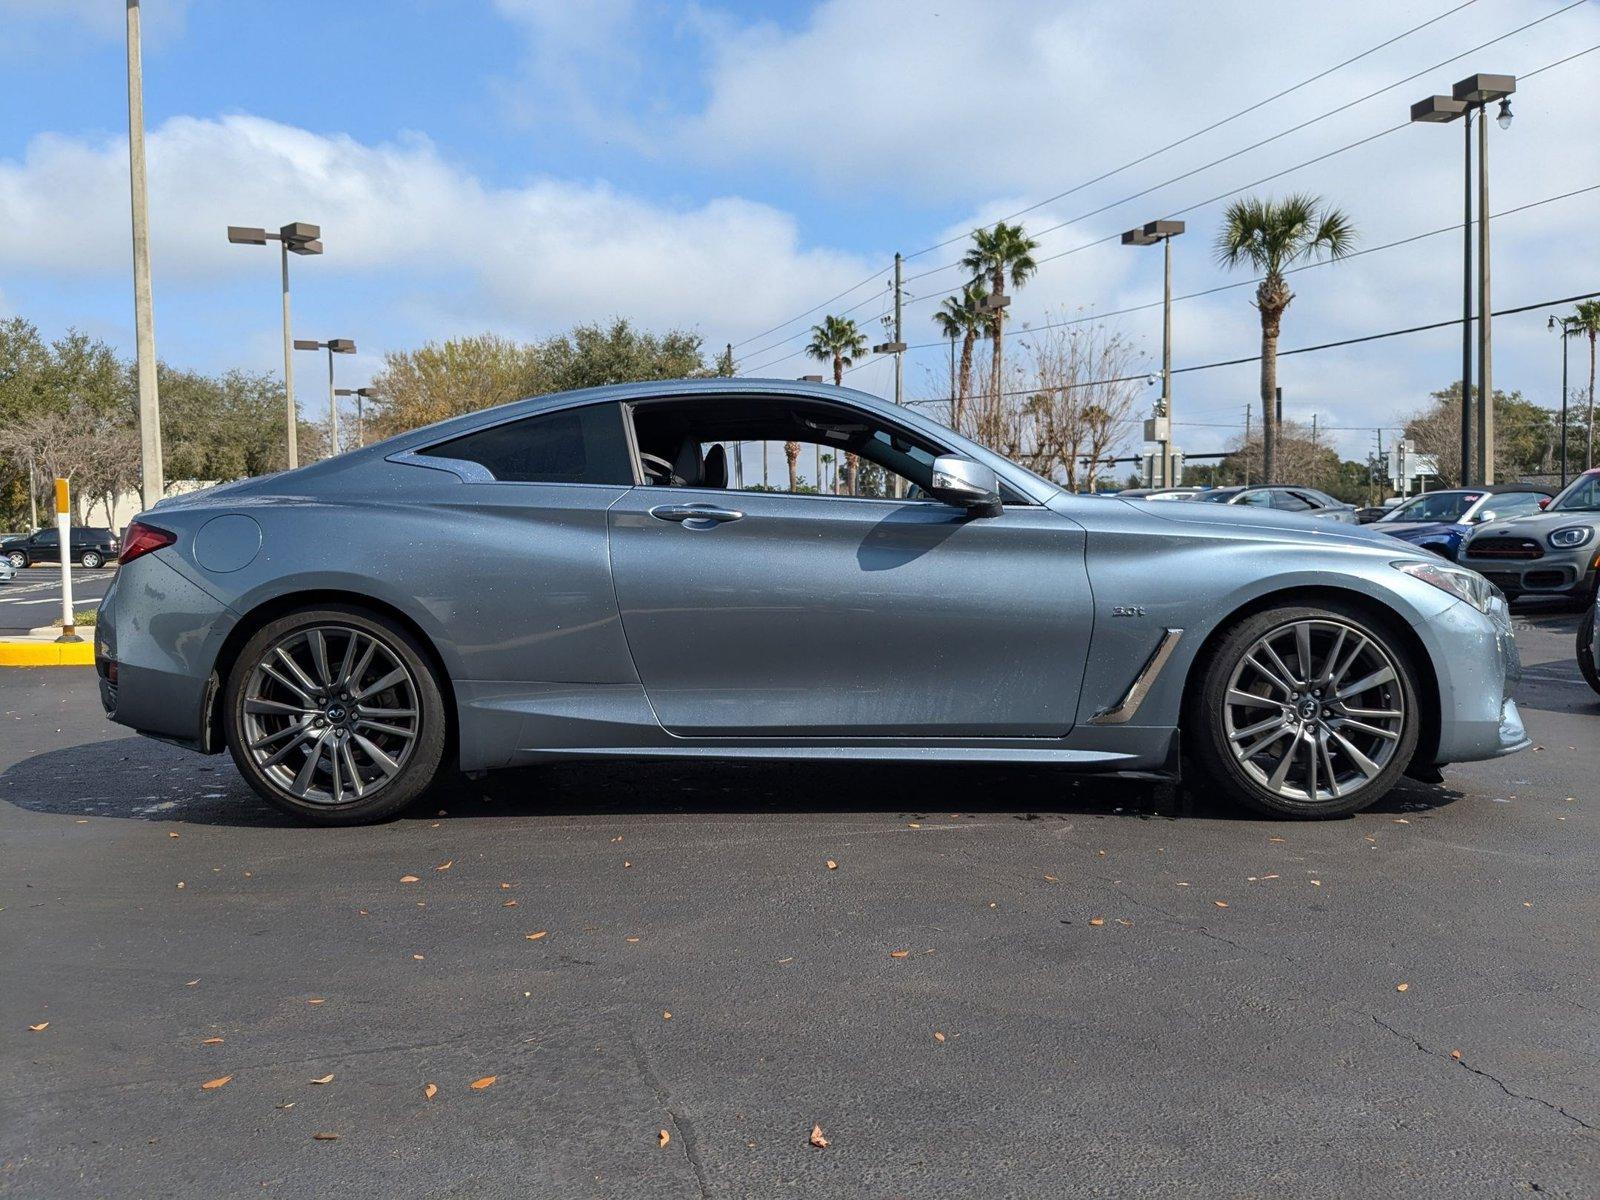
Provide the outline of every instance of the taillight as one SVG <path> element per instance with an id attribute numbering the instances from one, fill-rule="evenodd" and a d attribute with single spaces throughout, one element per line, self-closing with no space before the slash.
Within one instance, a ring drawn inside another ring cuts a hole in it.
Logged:
<path id="1" fill-rule="evenodd" d="M 174 544 L 177 539 L 174 533 L 135 521 L 128 526 L 119 559 L 119 564 L 126 564 L 143 555 L 160 548 Z"/>

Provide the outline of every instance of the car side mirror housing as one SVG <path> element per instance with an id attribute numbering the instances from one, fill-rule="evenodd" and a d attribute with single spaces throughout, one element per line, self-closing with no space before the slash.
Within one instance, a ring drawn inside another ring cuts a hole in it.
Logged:
<path id="1" fill-rule="evenodd" d="M 1486 510 L 1479 513 L 1476 519 L 1476 523 L 1486 523 L 1495 520 L 1497 514 L 1492 510 Z"/>
<path id="2" fill-rule="evenodd" d="M 991 468 L 960 455 L 941 455 L 933 462 L 929 492 L 939 501 L 968 509 L 973 515 L 986 517 L 999 516 L 1002 511 L 999 477 Z"/>
<path id="3" fill-rule="evenodd" d="M 1547 497 L 1538 500 L 1538 508 L 1542 511 L 1548 508 L 1551 502 L 1551 498 Z"/>

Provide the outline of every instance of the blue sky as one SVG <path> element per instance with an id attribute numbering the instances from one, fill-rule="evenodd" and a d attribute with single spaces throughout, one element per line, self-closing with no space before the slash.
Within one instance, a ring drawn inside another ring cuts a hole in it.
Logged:
<path id="1" fill-rule="evenodd" d="M 630 0 L 399 0 L 329 4 L 146 0 L 146 76 L 159 350 L 168 361 L 209 369 L 277 366 L 275 262 L 270 250 L 226 245 L 225 224 L 321 223 L 328 254 L 295 263 L 298 336 L 356 338 L 362 353 L 340 367 L 345 383 L 362 383 L 387 350 L 484 328 L 527 338 L 612 314 L 699 330 L 712 345 L 748 339 L 885 268 L 895 249 L 912 252 L 1065 190 L 1455 7 L 1451 0 L 1258 3 L 970 3 L 672 4 Z M 0 0 L 0 312 L 25 315 L 51 334 L 73 325 L 131 348 L 121 3 L 116 0 Z M 1195 203 L 1403 122 L 1409 102 L 1476 70 L 1526 73 L 1600 42 L 1600 5 L 1585 3 L 1510 38 L 1507 31 L 1564 7 L 1548 0 L 1481 0 L 1219 130 L 1028 214 L 1052 255 Z M 1459 142 L 1447 130 L 1409 126 L 1263 187 L 1319 191 L 1348 209 L 1371 246 L 1449 224 L 1459 215 Z M 1445 235 L 1298 277 L 1284 344 L 1305 344 L 1452 316 L 1459 308 L 1459 241 Z M 1449 332 L 1285 361 L 1289 415 L 1318 415 L 1352 455 L 1453 377 L 1455 336 Z M 1495 211 L 1600 182 L 1600 138 L 1578 133 L 1600 90 L 1599 51 L 1542 73 L 1518 90 L 1516 125 L 1494 137 Z M 1600 288 L 1600 191 L 1496 221 L 1496 304 L 1512 305 Z M 1158 296 L 1158 257 L 1107 244 L 1048 262 L 1011 310 L 1020 324 L 1123 308 Z M 1178 364 L 1252 354 L 1258 336 L 1247 288 L 1181 304 L 1175 317 Z M 1254 393 L 1253 371 L 1240 368 L 1185 376 L 1178 392 L 1181 440 L 1193 451 L 1220 447 Z M 1541 313 L 1498 324 L 1497 382 L 1553 403 L 1559 363 Z M 1221 205 L 1188 213 L 1191 233 L 1176 244 L 1179 294 L 1226 282 L 1208 248 Z M 1495 44 L 1298 132 L 1165 187 L 1163 182 L 1493 39 Z M 788 376 L 814 369 L 792 352 L 801 321 L 740 347 L 743 363 Z M 912 283 L 907 340 L 933 340 L 927 313 L 960 276 L 947 270 Z M 936 349 L 911 356 L 912 395 L 938 392 L 944 360 Z M 883 308 L 877 277 L 835 305 L 868 320 Z M 1155 354 L 1159 313 L 1110 319 Z M 873 391 L 888 387 L 887 365 L 875 363 L 850 378 Z M 950 261 L 958 246 L 912 259 L 912 274 Z"/>

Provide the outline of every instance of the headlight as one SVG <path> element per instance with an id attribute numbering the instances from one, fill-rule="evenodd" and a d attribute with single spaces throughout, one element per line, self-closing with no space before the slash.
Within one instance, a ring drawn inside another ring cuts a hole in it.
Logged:
<path id="1" fill-rule="evenodd" d="M 1566 549 L 1580 547 L 1589 542 L 1594 534 L 1591 526 L 1571 526 L 1556 530 L 1548 536 L 1548 542 L 1553 547 Z"/>
<path id="2" fill-rule="evenodd" d="M 1500 590 L 1482 576 L 1475 572 L 1446 564 L 1421 561 L 1397 561 L 1390 564 L 1395 568 L 1465 601 L 1486 615 L 1501 596 Z"/>

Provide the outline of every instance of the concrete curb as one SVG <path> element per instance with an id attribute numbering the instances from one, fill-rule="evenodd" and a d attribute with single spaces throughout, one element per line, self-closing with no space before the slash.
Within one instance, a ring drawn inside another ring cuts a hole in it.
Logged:
<path id="1" fill-rule="evenodd" d="M 92 666 L 94 662 L 94 646 L 92 637 L 78 643 L 59 643 L 48 637 L 30 637 L 0 638 L 0 667 L 17 667 Z"/>

